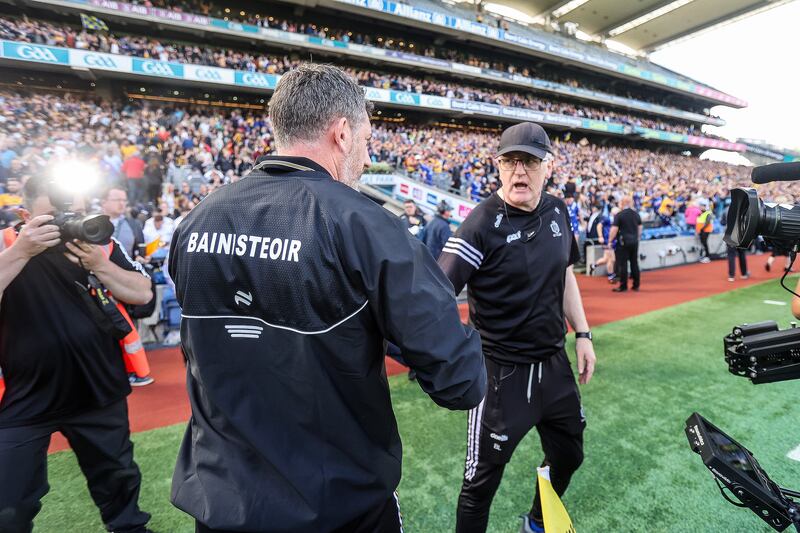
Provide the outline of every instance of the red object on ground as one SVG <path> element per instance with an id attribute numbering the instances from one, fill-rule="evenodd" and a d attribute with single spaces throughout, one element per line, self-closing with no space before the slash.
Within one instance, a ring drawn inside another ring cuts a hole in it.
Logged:
<path id="1" fill-rule="evenodd" d="M 642 287 L 640 292 L 612 293 L 613 285 L 609 284 L 605 277 L 590 277 L 577 275 L 589 323 L 592 327 L 693 300 L 780 277 L 783 258 L 776 259 L 772 274 L 763 270 L 767 255 L 747 257 L 752 278 L 727 282 L 727 261 L 717 261 L 707 264 L 695 264 L 661 270 L 644 272 L 641 279 Z M 148 352 L 155 384 L 136 388 L 128 398 L 132 432 L 144 431 L 187 421 L 190 413 L 185 384 L 185 368 L 182 355 L 178 348 L 165 348 Z M 386 357 L 387 375 L 393 375 L 406 372 L 407 368 Z M 51 443 L 50 453 L 68 448 L 67 441 L 59 434 L 55 434 Z M 469 312 L 465 303 L 460 308 L 462 319 L 466 320 Z"/>

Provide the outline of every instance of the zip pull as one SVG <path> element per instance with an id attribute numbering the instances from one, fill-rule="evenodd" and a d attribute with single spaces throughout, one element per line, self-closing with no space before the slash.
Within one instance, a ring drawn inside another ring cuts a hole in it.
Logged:
<path id="1" fill-rule="evenodd" d="M 539 362 L 538 380 L 539 384 L 541 384 L 542 378 L 542 370 L 543 362 Z"/>

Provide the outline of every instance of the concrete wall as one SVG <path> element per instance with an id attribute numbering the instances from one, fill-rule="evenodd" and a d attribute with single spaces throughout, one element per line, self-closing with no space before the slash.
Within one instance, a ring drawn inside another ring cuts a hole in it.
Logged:
<path id="1" fill-rule="evenodd" d="M 650 270 L 692 263 L 699 261 L 701 247 L 699 238 L 694 236 L 647 240 L 639 243 L 639 264 L 641 270 Z M 709 248 L 712 255 L 725 255 L 726 247 L 722 240 L 723 234 L 711 234 L 709 241 Z M 602 246 L 593 245 L 588 247 L 586 251 L 587 265 L 595 263 L 603 256 Z M 595 270 L 594 275 L 608 275 L 603 265 Z"/>

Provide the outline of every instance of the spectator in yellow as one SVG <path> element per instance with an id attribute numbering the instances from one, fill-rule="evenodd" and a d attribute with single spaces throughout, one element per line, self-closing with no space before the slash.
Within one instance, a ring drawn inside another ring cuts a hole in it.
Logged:
<path id="1" fill-rule="evenodd" d="M 0 195 L 0 209 L 13 208 L 17 208 L 21 206 L 23 202 L 22 198 L 18 193 L 21 191 L 22 185 L 18 178 L 14 177 L 10 177 L 7 181 L 6 186 L 6 192 Z"/>
<path id="2" fill-rule="evenodd" d="M 714 225 L 714 216 L 711 210 L 707 199 L 701 199 L 698 203 L 699 206 L 703 211 L 697 218 L 695 225 L 696 232 L 700 239 L 701 244 L 703 248 L 704 255 L 700 260 L 701 263 L 710 263 L 710 253 L 708 245 L 708 240 L 710 235 L 713 231 Z"/>

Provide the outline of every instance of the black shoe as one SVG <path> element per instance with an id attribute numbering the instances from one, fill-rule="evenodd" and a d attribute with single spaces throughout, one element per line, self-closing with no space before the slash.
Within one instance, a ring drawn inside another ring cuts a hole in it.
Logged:
<path id="1" fill-rule="evenodd" d="M 414 370 L 410 370 L 408 373 L 408 380 L 411 381 L 412 381 L 416 380 L 416 373 Z"/>
<path id="2" fill-rule="evenodd" d="M 767 272 L 770 272 L 771 268 L 771 267 L 769 263 L 765 263 L 764 267 Z"/>
<path id="3" fill-rule="evenodd" d="M 639 292 L 640 288 L 639 286 L 635 286 L 631 288 L 633 289 L 631 290 L 638 292 Z"/>
<path id="4" fill-rule="evenodd" d="M 612 289 L 612 292 L 626 292 L 628 289 L 625 287 L 620 286 Z"/>

